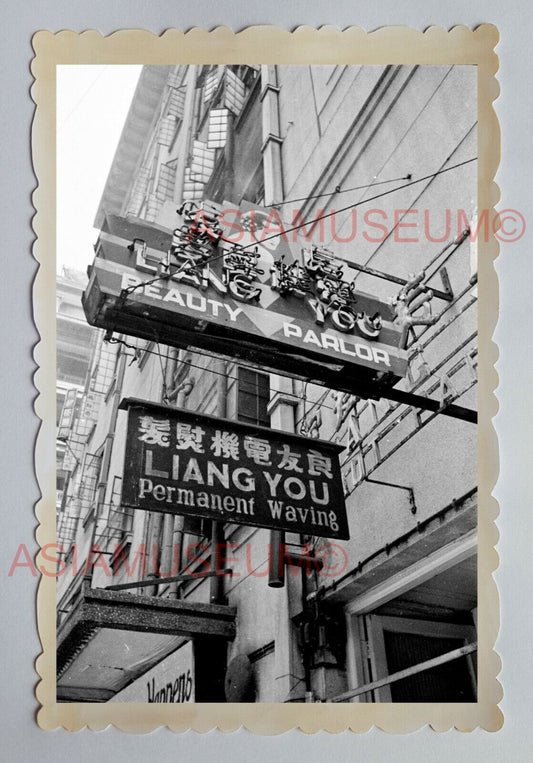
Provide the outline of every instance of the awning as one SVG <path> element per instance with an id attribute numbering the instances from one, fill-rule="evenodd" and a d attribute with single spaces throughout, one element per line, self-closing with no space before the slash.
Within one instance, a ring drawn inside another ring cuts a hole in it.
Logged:
<path id="1" fill-rule="evenodd" d="M 331 603 L 345 604 L 368 592 L 396 575 L 405 575 L 407 569 L 441 549 L 448 547 L 462 539 L 466 541 L 477 531 L 477 489 L 473 488 L 459 500 L 454 500 L 440 511 L 417 524 L 412 529 L 360 562 L 326 587 L 324 599 Z M 475 548 L 467 549 L 467 555 L 475 553 Z"/>
<path id="2" fill-rule="evenodd" d="M 213 643 L 234 638 L 236 609 L 228 606 L 167 599 L 99 589 L 84 588 L 71 612 L 59 628 L 57 640 L 57 701 L 97 702 L 107 701 L 125 686 L 163 659 L 185 641 L 197 638 L 213 640 Z"/>

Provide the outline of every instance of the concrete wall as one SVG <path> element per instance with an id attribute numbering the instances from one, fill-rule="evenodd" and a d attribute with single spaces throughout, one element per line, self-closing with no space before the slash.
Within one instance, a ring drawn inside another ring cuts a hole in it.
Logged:
<path id="1" fill-rule="evenodd" d="M 411 174 L 413 180 L 476 156 L 476 67 L 445 66 L 425 67 L 278 67 L 284 188 L 288 199 L 402 177 Z M 349 210 L 324 221 L 322 244 L 344 259 L 371 266 L 405 279 L 422 270 L 474 215 L 476 203 L 476 163 L 472 163 L 357 207 L 355 219 Z M 477 478 L 477 438 L 475 426 L 439 415 L 375 470 L 373 478 L 414 488 L 417 515 L 411 514 L 406 491 L 362 482 L 347 498 L 352 540 L 345 545 L 351 561 L 358 562 L 473 488 Z M 451 372 L 467 351 L 475 351 L 477 318 L 471 283 L 471 244 L 467 239 L 445 263 L 455 297 L 452 303 L 433 298 L 433 313 L 443 315 L 434 327 L 416 329 L 423 347 L 423 359 L 432 371 L 451 354 L 450 359 L 418 387 L 407 379 L 399 386 L 438 398 L 439 389 L 432 389 L 445 372 Z M 320 209 L 331 212 L 374 196 L 409 181 L 398 181 L 282 207 L 287 221 L 297 207 L 305 220 L 313 220 Z M 384 400 L 375 406 L 379 425 L 369 403 L 359 403 L 359 425 L 365 446 L 395 417 Z M 388 298 L 396 297 L 400 286 L 345 269 L 347 280 L 354 278 L 359 289 Z M 412 413 L 393 428 L 380 443 L 381 455 L 387 455 L 417 424 Z M 320 437 L 327 439 L 335 435 L 334 399 L 328 395 L 320 408 L 323 420 Z M 387 234 L 365 222 L 364 214 L 371 209 L 380 210 L 370 218 L 392 229 L 396 218 L 416 225 Z M 472 378 L 465 362 L 450 378 L 457 392 L 467 387 Z M 476 405 L 475 386 L 456 401 L 469 408 Z M 307 388 L 310 401 L 320 399 L 323 390 Z M 432 287 L 443 289 L 438 273 L 427 281 Z M 370 452 L 365 460 L 369 469 L 377 463 Z M 337 433 L 337 439 L 344 442 L 346 423 Z M 416 356 L 412 367 L 417 373 L 422 361 Z M 418 210 L 406 216 L 399 210 Z M 367 239 L 379 237 L 385 239 L 377 243 Z M 340 459 L 350 466 L 345 452 Z M 443 323 L 455 319 L 442 331 Z"/>

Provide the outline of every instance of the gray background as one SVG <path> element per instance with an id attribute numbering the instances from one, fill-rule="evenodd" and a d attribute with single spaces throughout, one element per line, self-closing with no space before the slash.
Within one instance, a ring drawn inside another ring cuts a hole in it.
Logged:
<path id="1" fill-rule="evenodd" d="M 495 23 L 502 37 L 498 48 L 502 94 L 496 104 L 503 134 L 502 163 L 497 179 L 503 194 L 500 208 L 516 208 L 533 224 L 530 184 L 533 5 L 515 0 L 497 4 L 484 0 L 448 0 L 357 2 L 258 0 L 235 1 L 131 0 L 23 0 L 5 0 L 0 11 L 2 38 L 0 49 L 3 104 L 0 112 L 3 191 L 1 207 L 1 373 L 2 531 L 2 582 L 1 719 L 2 759 L 14 761 L 44 760 L 57 761 L 112 759 L 120 761 L 169 760 L 281 760 L 308 761 L 335 759 L 469 761 L 528 760 L 533 736 L 530 716 L 532 603 L 530 577 L 531 516 L 527 482 L 531 449 L 530 421 L 532 368 L 528 327 L 533 252 L 529 233 L 519 242 L 502 245 L 497 265 L 501 288 L 500 320 L 496 335 L 500 348 L 500 412 L 495 420 L 500 440 L 501 474 L 496 493 L 503 510 L 499 521 L 502 564 L 496 576 L 502 598 L 502 628 L 497 647 L 503 658 L 505 728 L 493 735 L 486 732 L 436 734 L 427 729 L 397 738 L 375 730 L 365 735 L 304 735 L 297 731 L 273 738 L 255 737 L 246 732 L 173 735 L 165 729 L 146 736 L 129 736 L 112 729 L 96 733 L 42 732 L 36 725 L 34 658 L 40 651 L 35 622 L 36 581 L 27 570 L 19 570 L 9 579 L 8 571 L 20 542 L 35 551 L 33 506 L 39 494 L 33 474 L 33 449 L 38 425 L 31 408 L 36 393 L 32 383 L 32 348 L 38 337 L 31 318 L 31 285 L 36 266 L 31 257 L 31 191 L 34 185 L 29 147 L 32 104 L 29 95 L 32 33 L 44 27 L 51 30 L 96 28 L 106 35 L 120 28 L 145 28 L 160 34 L 165 28 L 227 25 L 237 31 L 248 25 L 272 23 L 291 29 L 302 23 L 312 26 L 335 24 L 342 28 L 355 24 L 370 30 L 390 23 L 424 29 L 431 25 Z"/>

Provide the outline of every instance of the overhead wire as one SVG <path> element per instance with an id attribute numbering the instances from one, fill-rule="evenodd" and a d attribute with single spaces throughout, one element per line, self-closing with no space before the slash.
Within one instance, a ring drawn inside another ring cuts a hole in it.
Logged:
<path id="1" fill-rule="evenodd" d="M 327 218 L 339 213 L 353 209 L 363 204 L 370 202 L 429 179 L 432 179 L 442 174 L 466 165 L 477 160 L 477 156 L 451 166 L 443 168 L 437 171 L 416 179 L 397 187 L 352 204 L 321 216 L 321 220 Z M 147 281 L 139 283 L 122 290 L 121 295 L 122 298 L 138 289 L 162 280 L 168 280 L 176 274 L 166 273 Z M 162 355 L 157 335 L 151 325 L 150 327 L 154 334 L 155 339 L 159 352 L 155 352 L 146 348 L 144 352 L 159 356 L 163 381 L 163 396 L 166 400 L 168 392 L 166 388 L 166 382 L 162 362 L 163 357 L 168 360 L 168 355 Z M 314 402 L 308 410 L 294 423 L 297 427 L 317 406 L 322 407 L 328 410 L 335 411 L 335 408 L 324 404 L 323 402 L 329 393 L 328 389 L 318 400 Z M 316 220 L 311 221 L 307 220 L 289 228 L 284 228 L 281 232 L 273 234 L 262 239 L 260 243 L 283 236 L 290 232 L 297 230 L 316 221 Z M 200 366 L 198 366 L 189 361 L 182 361 L 182 363 L 189 366 L 234 380 L 239 381 L 238 377 L 235 377 Z M 367 188 L 373 185 L 383 184 L 404 178 L 399 178 L 389 181 L 382 181 L 348 189 L 341 190 L 339 186 L 336 187 L 333 193 L 340 193 Z M 226 256 L 227 251 L 207 258 L 202 264 L 203 266 L 207 265 Z M 305 199 L 297 199 L 289 200 L 271 205 L 274 207 Z M 285 393 L 303 402 L 307 402 L 305 397 L 291 393 Z M 196 267 L 191 263 L 186 263 L 179 268 L 185 272 L 188 268 Z M 213 356 L 195 349 L 197 354 L 210 358 Z M 433 263 L 450 245 L 449 243 L 432 261 Z M 258 243 L 257 242 L 242 247 L 242 251 L 254 246 Z M 326 193 L 304 198 L 316 198 L 331 194 Z M 242 363 L 242 366 L 255 370 L 253 366 Z M 413 177 L 411 175 L 406 175 L 405 179 Z M 130 346 L 124 342 L 120 342 L 127 347 Z"/>
<path id="2" fill-rule="evenodd" d="M 347 211 L 395 192 L 432 178 L 436 177 L 444 173 L 468 164 L 477 160 L 477 156 L 457 164 L 447 167 L 414 180 L 397 187 L 346 206 L 338 210 L 334 210 L 326 214 L 322 215 L 320 219 L 325 219 L 339 213 Z M 273 234 L 262 239 L 260 243 L 276 238 L 317 221 L 311 220 L 305 221 L 289 228 L 284 228 L 282 232 Z M 246 249 L 255 244 L 250 244 L 242 248 Z"/>
<path id="3" fill-rule="evenodd" d="M 331 196 L 358 190 L 363 190 L 380 185 L 396 182 L 403 180 L 412 180 L 412 173 L 407 174 L 407 175 L 387 180 L 379 181 L 372 180 L 371 182 L 361 185 L 343 189 L 338 185 L 332 190 L 318 194 L 292 199 L 286 200 L 279 202 L 274 202 L 269 206 L 276 208 L 285 205 L 302 201 L 306 201 L 327 196 Z"/>
<path id="4" fill-rule="evenodd" d="M 247 386 L 251 389 L 255 390 L 255 386 L 241 379 L 237 376 L 220 372 L 194 363 L 188 360 L 179 360 L 180 364 L 219 376 L 221 376 L 233 381 L 239 382 L 243 387 Z M 164 358 L 167 358 L 167 355 L 147 348 L 139 351 L 152 355 L 159 355 Z M 129 349 L 139 350 L 133 345 L 127 344 L 121 340 L 115 339 L 110 339 L 111 343 L 119 343 Z M 251 370 L 257 371 L 256 367 L 240 361 L 235 361 L 241 366 Z M 303 397 L 294 393 L 286 392 L 283 394 L 303 402 Z M 213 356 L 195 349 L 193 354 L 199 354 L 211 360 Z M 258 395 L 259 399 L 270 400 L 270 396 L 262 395 Z M 332 406 L 322 405 L 326 409 L 333 411 L 335 410 Z M 328 389 L 324 396 L 330 391 Z"/>
<path id="5" fill-rule="evenodd" d="M 104 65 L 96 76 L 79 98 L 75 104 L 64 118 L 61 123 L 58 127 L 58 133 L 62 130 L 65 125 L 81 104 L 98 81 L 109 67 L 109 65 Z"/>
<path id="6" fill-rule="evenodd" d="M 355 208 L 367 203 L 384 197 L 399 190 L 404 189 L 426 180 L 434 178 L 442 174 L 466 165 L 478 160 L 476 156 L 471 158 L 416 179 L 397 187 L 365 199 L 361 200 L 338 210 L 333 211 L 320 216 L 321 220 L 326 219 L 335 215 Z M 289 233 L 316 222 L 317 218 L 313 220 L 307 220 L 288 228 L 283 228 L 281 232 L 264 237 L 258 242 L 256 241 L 250 244 L 241 247 L 241 252 L 255 246 L 259 243 L 263 244 L 267 241 L 284 236 Z M 126 295 L 157 281 L 170 279 L 175 274 L 165 273 L 148 281 L 133 285 L 123 290 L 121 294 Z M 202 266 L 208 265 L 226 256 L 227 252 L 223 252 L 207 258 L 202 264 Z M 186 263 L 182 268 L 184 273 L 189 268 L 197 267 L 195 265 Z"/>
<path id="7" fill-rule="evenodd" d="M 165 357 L 166 365 L 168 365 L 169 356 L 168 353 L 162 354 L 160 345 L 159 341 L 159 337 L 155 328 L 150 324 L 146 318 L 143 318 L 146 324 L 152 332 L 154 336 L 154 339 L 158 349 L 158 354 L 159 361 L 162 377 L 162 397 L 163 401 L 168 401 L 168 391 L 166 381 L 166 372 L 163 366 L 163 357 Z"/>

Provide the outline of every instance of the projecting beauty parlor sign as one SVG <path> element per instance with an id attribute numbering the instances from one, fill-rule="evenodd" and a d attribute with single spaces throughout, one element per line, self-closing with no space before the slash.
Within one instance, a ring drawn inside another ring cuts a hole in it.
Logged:
<path id="1" fill-rule="evenodd" d="M 243 212 L 206 202 L 203 209 L 185 211 L 175 232 L 141 220 L 108 216 L 100 235 L 88 285 L 82 300 L 89 324 L 151 340 L 157 335 L 160 341 L 175 347 L 193 347 L 253 361 L 269 369 L 316 380 L 331 387 L 342 378 L 356 379 L 362 395 L 377 390 L 376 385 L 392 386 L 407 373 L 407 354 L 402 344 L 402 332 L 392 300 L 383 300 L 358 290 L 355 283 L 345 280 L 344 265 L 324 249 L 301 241 L 257 240 L 258 232 L 245 230 L 245 222 L 257 224 L 260 209 Z M 238 243 L 232 243 L 233 225 L 241 226 Z M 238 214 L 238 224 L 231 221 Z"/>
<path id="2" fill-rule="evenodd" d="M 122 505 L 136 509 L 203 517 L 219 521 L 243 524 L 337 539 L 349 539 L 349 534 L 338 454 L 343 448 L 337 444 L 195 413 L 131 398 L 122 400 L 120 408 L 128 410 L 128 427 L 123 480 Z"/>

